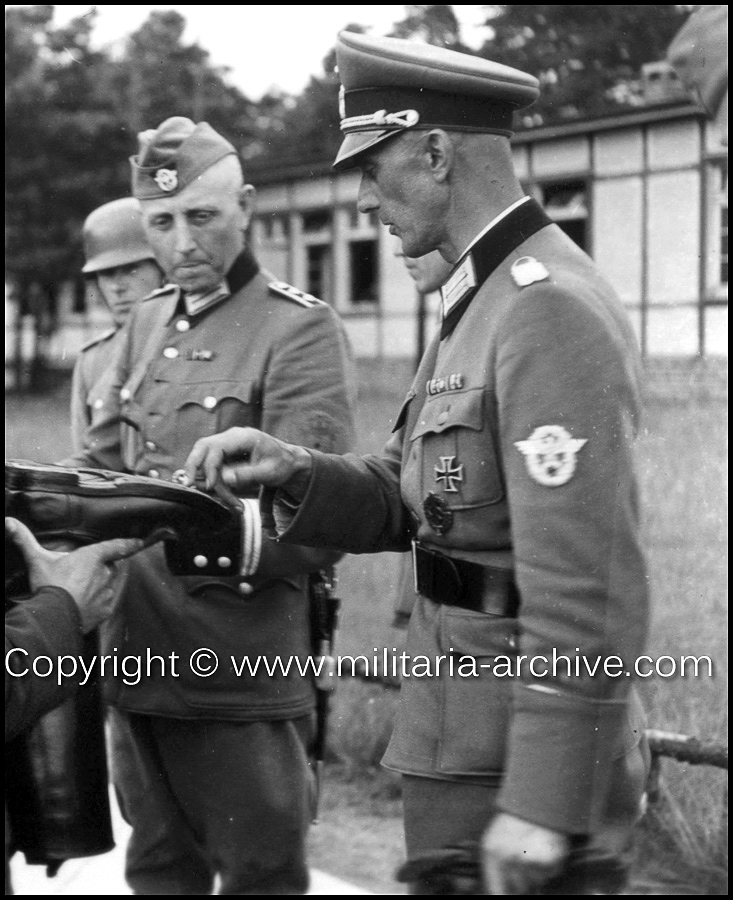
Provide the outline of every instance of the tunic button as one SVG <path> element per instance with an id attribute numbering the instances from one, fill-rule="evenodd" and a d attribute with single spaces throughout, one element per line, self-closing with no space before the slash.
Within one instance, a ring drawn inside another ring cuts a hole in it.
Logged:
<path id="1" fill-rule="evenodd" d="M 151 469 L 148 474 L 150 478 L 159 478 L 160 474 L 158 470 L 152 469 Z"/>
<path id="2" fill-rule="evenodd" d="M 205 568 L 208 564 L 208 560 L 206 556 L 202 555 L 196 555 L 193 561 L 195 566 L 199 568 Z"/>
<path id="3" fill-rule="evenodd" d="M 203 405 L 206 409 L 211 410 L 215 408 L 217 404 L 217 400 L 216 397 L 210 395 L 205 397 L 203 401 Z"/>
<path id="4" fill-rule="evenodd" d="M 173 347 L 166 347 L 163 351 L 164 357 L 168 359 L 175 359 L 179 356 L 179 352 L 177 348 Z"/>
<path id="5" fill-rule="evenodd" d="M 247 582 L 241 582 L 238 587 L 240 593 L 246 596 L 252 594 L 253 590 L 252 585 Z"/>
<path id="6" fill-rule="evenodd" d="M 100 409 L 104 405 L 104 401 L 100 398 L 94 401 L 93 406 L 94 409 Z"/>
<path id="7" fill-rule="evenodd" d="M 151 451 L 154 451 L 158 449 L 156 444 L 152 441 L 148 440 L 145 443 L 146 450 L 147 449 Z"/>
<path id="8" fill-rule="evenodd" d="M 447 412 L 442 412 L 437 418 L 437 424 L 439 425 L 443 425 L 447 420 L 448 416 Z"/>
<path id="9" fill-rule="evenodd" d="M 123 401 L 128 401 L 131 396 L 131 391 L 127 388 L 122 388 L 120 391 L 120 399 Z"/>
<path id="10" fill-rule="evenodd" d="M 227 557 L 223 556 L 218 558 L 217 562 L 220 568 L 229 568 L 232 564 L 231 559 Z"/>
<path id="11" fill-rule="evenodd" d="M 190 324 L 186 319 L 181 319 L 176 322 L 176 330 L 180 332 L 187 332 L 190 328 Z"/>

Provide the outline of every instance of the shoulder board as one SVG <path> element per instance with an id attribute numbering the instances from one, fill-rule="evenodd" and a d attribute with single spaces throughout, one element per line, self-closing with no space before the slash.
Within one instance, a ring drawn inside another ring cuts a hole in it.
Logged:
<path id="1" fill-rule="evenodd" d="M 145 302 L 163 296 L 168 296 L 180 291 L 179 286 L 174 284 L 167 284 L 153 291 L 142 300 Z"/>
<path id="2" fill-rule="evenodd" d="M 309 308 L 326 305 L 325 303 L 314 296 L 303 292 L 287 283 L 280 281 L 271 281 L 267 284 L 271 292 L 295 302 L 304 307 Z"/>
<path id="3" fill-rule="evenodd" d="M 81 350 L 83 352 L 108 340 L 116 334 L 118 329 L 113 327 L 97 335 L 82 345 Z"/>

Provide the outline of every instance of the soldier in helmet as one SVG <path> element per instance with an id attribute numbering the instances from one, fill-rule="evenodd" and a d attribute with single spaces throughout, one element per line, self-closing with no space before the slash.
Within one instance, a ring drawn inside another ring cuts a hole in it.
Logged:
<path id="1" fill-rule="evenodd" d="M 99 292 L 111 311 L 114 325 L 88 342 L 82 347 L 73 372 L 71 405 L 72 441 L 75 452 L 83 447 L 85 433 L 93 417 L 103 409 L 105 387 L 101 377 L 109 366 L 119 343 L 120 331 L 134 305 L 162 284 L 162 272 L 156 261 L 143 229 L 139 202 L 130 196 L 107 203 L 90 213 L 83 226 L 85 262 L 82 272 L 95 280 Z"/>
<path id="2" fill-rule="evenodd" d="M 187 462 L 187 478 L 205 478 L 210 489 L 239 493 L 261 484 L 271 532 L 281 543 L 331 544 L 351 553 L 404 550 L 412 544 L 417 598 L 406 637 L 407 677 L 403 677 L 398 715 L 383 765 L 401 773 L 408 859 L 414 863 L 470 843 L 482 861 L 486 894 L 600 894 L 621 892 L 628 873 L 633 827 L 640 814 L 649 758 L 642 710 L 630 676 L 644 647 L 648 618 L 647 576 L 641 541 L 633 441 L 639 425 L 641 368 L 635 336 L 619 298 L 595 265 L 524 191 L 514 167 L 510 141 L 513 111 L 533 103 L 540 89 L 535 78 L 514 68 L 415 42 L 342 33 L 336 47 L 343 88 L 341 127 L 344 137 L 335 165 L 360 169 L 359 210 L 379 217 L 414 258 L 436 249 L 454 267 L 442 288 L 442 323 L 425 354 L 382 455 L 361 458 L 308 451 L 252 429 L 235 429 L 198 441 Z M 430 877 L 416 876 L 412 888 L 419 893 L 445 893 Z"/>
<path id="3" fill-rule="evenodd" d="M 216 573 L 190 577 L 171 576 L 161 547 L 150 548 L 131 561 L 125 593 L 106 631 L 106 644 L 121 655 L 185 660 L 176 677 L 164 677 L 158 665 L 137 685 L 121 677 L 108 682 L 113 780 L 132 833 L 127 848 L 126 877 L 135 894 L 209 894 L 218 881 L 220 894 L 295 894 L 307 891 L 306 838 L 313 784 L 309 764 L 315 702 L 313 679 L 290 664 L 284 672 L 275 662 L 306 658 L 311 653 L 307 586 L 309 574 L 334 563 L 339 552 L 282 545 L 263 539 L 256 490 L 241 502 L 245 538 L 241 571 L 225 556 L 202 562 Z M 133 308 L 103 401 L 107 413 L 89 427 L 85 450 L 73 463 L 174 481 L 194 440 L 232 425 L 256 424 L 284 438 L 325 450 L 347 452 L 353 441 L 351 354 L 342 323 L 329 305 L 263 272 L 247 245 L 245 235 L 254 207 L 254 188 L 246 183 L 235 147 L 206 123 L 175 116 L 139 136 L 139 152 L 131 159 L 133 195 L 140 201 L 145 232 L 169 283 Z M 260 669 L 250 674 L 243 660 L 255 663 L 264 656 Z"/>

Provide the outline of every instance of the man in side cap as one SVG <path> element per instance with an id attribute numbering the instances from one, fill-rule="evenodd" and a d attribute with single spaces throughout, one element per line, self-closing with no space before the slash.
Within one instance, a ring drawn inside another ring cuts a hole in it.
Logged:
<path id="1" fill-rule="evenodd" d="M 121 329 L 135 304 L 162 285 L 162 274 L 143 229 L 139 200 L 129 197 L 112 201 L 97 208 L 85 220 L 83 228 L 85 263 L 82 272 L 94 281 L 113 318 L 113 326 L 84 344 L 77 359 L 72 378 L 71 413 L 72 444 L 75 452 L 83 448 L 86 431 L 93 418 L 104 414 L 105 372 L 109 368 L 121 338 Z"/>
<path id="2" fill-rule="evenodd" d="M 274 661 L 309 656 L 307 574 L 332 564 L 340 554 L 262 540 L 256 490 L 240 502 L 246 526 L 242 571 L 233 571 L 230 558 L 201 559 L 201 577 L 172 577 L 159 547 L 145 551 L 133 562 L 119 612 L 107 629 L 106 644 L 124 656 L 155 660 L 138 685 L 121 678 L 110 682 L 113 779 L 132 833 L 127 852 L 126 878 L 135 893 L 211 893 L 218 878 L 220 894 L 295 894 L 308 890 L 305 844 L 312 784 L 308 762 L 314 707 L 314 685 L 291 665 L 285 673 Z M 89 429 L 86 451 L 73 462 L 175 481 L 195 439 L 235 425 L 256 425 L 285 439 L 326 451 L 346 452 L 353 440 L 351 358 L 343 327 L 330 306 L 262 272 L 244 241 L 253 209 L 254 189 L 245 182 L 235 148 L 207 124 L 175 116 L 140 137 L 139 153 L 131 159 L 133 194 L 140 201 L 145 232 L 169 283 L 133 309 L 105 403 L 117 411 Z M 160 661 L 181 660 L 174 678 Z"/>
<path id="3" fill-rule="evenodd" d="M 421 675 L 403 678 L 399 713 L 384 764 L 402 774 L 408 858 L 416 865 L 450 847 L 478 847 L 488 894 L 617 893 L 626 877 L 632 828 L 639 815 L 648 761 L 641 710 L 627 673 L 643 649 L 647 624 L 647 582 L 640 539 L 632 445 L 639 418 L 639 362 L 633 333 L 616 295 L 592 262 L 524 192 L 513 169 L 510 141 L 512 111 L 530 104 L 539 92 L 535 78 L 510 68 L 423 44 L 341 33 L 336 49 L 343 86 L 342 127 L 345 136 L 335 166 L 360 168 L 359 211 L 377 213 L 413 257 L 437 249 L 454 268 L 442 290 L 442 328 L 429 345 L 382 456 L 342 457 L 296 447 L 250 429 L 235 429 L 197 442 L 187 462 L 187 477 L 206 476 L 209 487 L 238 492 L 263 484 L 278 542 L 328 543 L 352 552 L 413 549 L 418 598 L 410 619 L 406 653 L 424 662 Z M 441 892 L 431 877 L 417 878 L 414 892 Z"/>

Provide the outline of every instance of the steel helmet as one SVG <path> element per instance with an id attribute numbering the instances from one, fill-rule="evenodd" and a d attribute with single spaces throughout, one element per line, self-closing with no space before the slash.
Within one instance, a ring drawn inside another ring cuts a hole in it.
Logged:
<path id="1" fill-rule="evenodd" d="M 83 239 L 86 262 L 82 270 L 85 275 L 148 259 L 155 259 L 154 253 L 147 240 L 143 227 L 139 201 L 130 197 L 116 200 L 102 205 L 89 214 L 83 226 Z"/>

